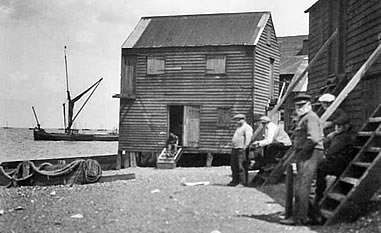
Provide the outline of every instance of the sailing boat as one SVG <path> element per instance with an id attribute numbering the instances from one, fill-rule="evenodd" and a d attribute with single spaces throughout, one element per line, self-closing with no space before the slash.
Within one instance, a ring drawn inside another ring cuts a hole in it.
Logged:
<path id="1" fill-rule="evenodd" d="M 95 134 L 81 133 L 76 129 L 73 129 L 73 124 L 77 117 L 99 85 L 103 78 L 101 78 L 91 86 L 73 99 L 71 96 L 69 89 L 68 75 L 67 66 L 66 46 L 64 46 L 64 53 L 66 74 L 67 98 L 68 105 L 67 114 L 67 120 L 66 115 L 65 102 L 63 105 L 63 113 L 65 129 L 65 133 L 59 133 L 47 132 L 43 129 L 41 127 L 38 120 L 37 115 L 33 106 L 32 107 L 33 112 L 38 126 L 34 128 L 33 132 L 34 140 L 39 140 L 62 141 L 118 141 L 118 134 L 114 133 Z M 83 97 L 83 96 L 90 91 L 91 92 L 78 111 L 74 117 L 74 107 L 75 103 Z"/>

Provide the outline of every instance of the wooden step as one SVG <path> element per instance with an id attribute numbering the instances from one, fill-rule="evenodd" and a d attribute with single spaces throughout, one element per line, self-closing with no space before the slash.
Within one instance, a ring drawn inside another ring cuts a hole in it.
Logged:
<path id="1" fill-rule="evenodd" d="M 372 164 L 368 162 L 354 162 L 351 164 L 361 167 L 365 167 L 366 168 L 370 166 Z"/>
<path id="2" fill-rule="evenodd" d="M 371 131 L 359 131 L 358 134 L 358 136 L 368 137 L 373 136 L 371 135 L 375 132 Z"/>
<path id="3" fill-rule="evenodd" d="M 371 117 L 368 119 L 370 123 L 379 123 L 380 122 L 381 124 L 381 117 Z"/>
<path id="4" fill-rule="evenodd" d="M 350 177 L 343 177 L 339 179 L 342 181 L 353 185 L 354 185 L 354 186 L 358 184 L 359 180 L 359 179 L 354 178 Z"/>
<path id="5" fill-rule="evenodd" d="M 381 151 L 381 147 L 367 147 L 369 148 L 365 148 L 364 151 L 368 152 L 372 152 L 377 153 Z M 352 148 L 354 148 L 360 151 L 363 147 L 364 146 L 355 146 Z"/>
<path id="6" fill-rule="evenodd" d="M 159 169 L 172 169 L 176 168 L 176 163 L 174 162 L 159 162 L 161 161 L 157 162 L 156 167 Z"/>
<path id="7" fill-rule="evenodd" d="M 331 218 L 332 217 L 334 213 L 331 211 L 324 209 L 319 210 L 321 211 L 322 215 L 326 218 Z"/>
<path id="8" fill-rule="evenodd" d="M 369 152 L 376 152 L 377 153 L 381 151 L 381 147 L 369 147 L 365 150 Z"/>
<path id="9" fill-rule="evenodd" d="M 328 197 L 332 199 L 340 202 L 346 198 L 345 194 L 344 196 L 343 194 L 330 192 L 330 193 L 327 194 Z"/>

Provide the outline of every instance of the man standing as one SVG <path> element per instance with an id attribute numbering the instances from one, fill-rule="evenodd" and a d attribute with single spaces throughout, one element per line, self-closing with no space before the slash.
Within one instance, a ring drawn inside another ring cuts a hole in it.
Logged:
<path id="1" fill-rule="evenodd" d="M 245 170 L 245 166 L 247 166 L 246 149 L 249 145 L 252 137 L 253 131 L 252 127 L 246 123 L 246 119 L 245 115 L 241 114 L 236 114 L 233 118 L 237 123 L 237 128 L 233 136 L 232 141 L 232 150 L 230 163 L 232 172 L 232 181 L 228 184 L 229 186 L 246 185 L 247 179 Z"/>
<path id="2" fill-rule="evenodd" d="M 312 111 L 311 100 L 311 96 L 304 94 L 299 94 L 294 99 L 295 106 L 298 119 L 294 132 L 294 144 L 297 167 L 297 172 L 295 188 L 295 199 L 293 215 L 292 217 L 281 221 L 282 224 L 295 225 L 302 225 L 306 224 L 310 221 L 308 218 L 309 197 L 312 181 L 315 175 L 319 163 L 323 158 L 323 149 L 322 142 L 323 134 L 320 120 L 316 113 Z"/>
<path id="3" fill-rule="evenodd" d="M 292 144 L 290 139 L 286 132 L 285 132 L 281 126 L 279 126 L 272 122 L 268 116 L 263 116 L 259 119 L 265 130 L 264 139 L 259 141 L 254 141 L 252 145 L 257 148 L 263 148 L 263 153 L 262 158 L 256 158 L 256 163 L 255 167 L 259 166 L 261 167 L 272 164 L 277 163 L 276 157 L 280 152 L 290 148 L 291 144 Z"/>

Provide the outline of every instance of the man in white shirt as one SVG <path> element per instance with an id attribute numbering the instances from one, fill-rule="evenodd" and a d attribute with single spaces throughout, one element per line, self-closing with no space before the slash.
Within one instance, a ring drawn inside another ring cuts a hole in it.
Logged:
<path id="1" fill-rule="evenodd" d="M 251 144 L 256 148 L 263 148 L 263 156 L 261 159 L 257 154 L 256 159 L 256 163 L 255 168 L 259 168 L 267 165 L 277 163 L 276 158 L 280 152 L 288 149 L 292 144 L 292 143 L 289 137 L 282 127 L 278 126 L 272 122 L 268 116 L 263 116 L 259 119 L 265 130 L 264 139 L 259 141 L 255 141 Z"/>
<path id="2" fill-rule="evenodd" d="M 247 166 L 246 150 L 250 144 L 251 138 L 252 138 L 253 130 L 251 126 L 246 123 L 246 119 L 245 115 L 241 114 L 236 114 L 233 118 L 237 123 L 237 128 L 233 136 L 232 141 L 232 150 L 230 163 L 232 172 L 232 181 L 228 184 L 229 186 L 246 185 L 247 179 L 245 170 L 245 166 Z"/>

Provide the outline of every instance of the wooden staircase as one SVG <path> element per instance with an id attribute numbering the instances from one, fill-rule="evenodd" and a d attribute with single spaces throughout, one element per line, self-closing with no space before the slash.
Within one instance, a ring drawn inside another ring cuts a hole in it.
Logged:
<path id="1" fill-rule="evenodd" d="M 165 146 L 161 152 L 157 160 L 157 165 L 156 163 L 158 169 L 172 169 L 176 167 L 176 164 L 179 160 L 183 152 L 183 148 L 182 147 L 178 147 L 178 149 L 175 155 L 173 156 L 168 156 L 167 148 Z"/>
<path id="2" fill-rule="evenodd" d="M 358 133 L 355 143 L 355 156 L 341 176 L 328 188 L 319 204 L 321 208 L 322 215 L 327 219 L 325 225 L 333 224 L 339 221 L 347 219 L 352 220 L 356 219 L 366 207 L 368 202 L 372 197 L 381 187 L 381 106 L 380 104 Z"/>
<path id="3" fill-rule="evenodd" d="M 340 92 L 332 104 L 328 108 L 320 117 L 322 123 L 326 122 L 327 120 L 338 107 L 347 96 L 357 85 L 365 74 L 367 70 L 371 67 L 381 54 L 381 42 L 365 62 L 351 79 L 347 82 L 343 88 L 340 85 L 344 85 L 344 81 L 334 88 L 339 92 Z M 268 176 L 265 174 L 262 185 L 267 185 L 274 184 L 278 183 L 285 172 L 287 165 L 295 160 L 295 152 L 292 146 L 288 152 L 284 155 L 282 159 L 278 164 L 272 171 Z M 377 124 L 378 117 L 370 118 L 368 123 L 374 123 L 375 120 Z M 366 131 L 360 133 L 364 136 L 370 133 Z"/>

